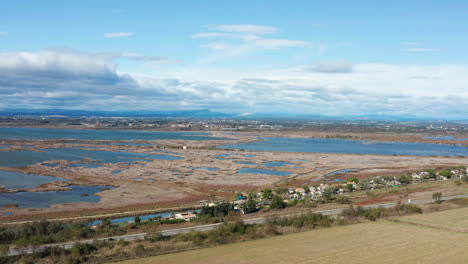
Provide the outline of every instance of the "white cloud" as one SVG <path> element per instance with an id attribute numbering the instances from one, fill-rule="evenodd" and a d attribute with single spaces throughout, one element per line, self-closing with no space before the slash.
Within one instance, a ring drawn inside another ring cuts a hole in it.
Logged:
<path id="1" fill-rule="evenodd" d="M 351 73 L 353 70 L 354 65 L 351 62 L 343 60 L 344 61 L 318 61 L 313 63 L 313 64 L 305 66 L 304 69 L 306 71 L 321 73 Z"/>
<path id="2" fill-rule="evenodd" d="M 206 48 L 217 50 L 226 50 L 230 48 L 230 46 L 224 43 L 218 42 L 211 42 L 213 43 L 209 43 L 201 45 L 201 47 Z"/>
<path id="3" fill-rule="evenodd" d="M 201 38 L 209 38 L 222 39 L 224 42 L 214 42 L 201 44 L 201 47 L 215 50 L 219 52 L 215 55 L 203 61 L 210 62 L 223 58 L 219 51 L 224 51 L 224 56 L 239 56 L 248 54 L 257 50 L 276 50 L 284 48 L 297 47 L 304 47 L 313 45 L 313 43 L 306 41 L 275 38 L 267 38 L 262 35 L 277 34 L 280 32 L 277 28 L 269 26 L 254 25 L 250 25 L 221 25 L 208 27 L 212 30 L 219 31 L 221 32 L 204 32 L 193 34 L 191 37 L 196 39 Z"/>
<path id="4" fill-rule="evenodd" d="M 253 42 L 255 46 L 267 49 L 278 49 L 286 47 L 303 47 L 312 45 L 312 43 L 304 41 L 293 40 L 281 39 L 257 39 L 259 40 L 254 40 Z"/>
<path id="5" fill-rule="evenodd" d="M 233 32 L 247 34 L 257 35 L 272 34 L 276 34 L 280 31 L 277 28 L 269 26 L 254 25 L 244 24 L 241 24 L 237 25 L 220 25 L 212 27 L 209 28 L 211 29 L 220 31 Z"/>
<path id="6" fill-rule="evenodd" d="M 130 32 L 109 32 L 111 33 L 106 33 L 105 32 L 104 37 L 109 38 L 115 38 L 128 37 L 133 35 L 136 33 Z"/>
<path id="7" fill-rule="evenodd" d="M 194 38 L 238 38 L 241 36 L 234 34 L 228 33 L 210 32 L 206 32 L 202 33 L 197 33 L 192 35 L 191 37 Z"/>
<path id="8" fill-rule="evenodd" d="M 162 64 L 167 64 L 176 63 L 180 61 L 175 59 L 165 57 L 155 56 L 149 56 L 136 53 L 118 53 L 120 58 L 125 58 L 138 61 L 155 63 Z"/>
<path id="9" fill-rule="evenodd" d="M 145 56 L 131 53 L 89 53 L 60 48 L 55 48 L 36 52 L 18 52 L 0 53 L 0 108 L 73 108 L 77 109 L 118 110 L 138 109 L 155 110 L 209 108 L 217 111 L 242 113 L 263 112 L 289 112 L 315 114 L 356 115 L 374 113 L 397 114 L 423 114 L 427 116 L 442 117 L 446 116 L 465 117 L 468 113 L 468 92 L 465 87 L 468 82 L 468 65 L 439 65 L 435 66 L 419 65 L 355 64 L 345 61 L 320 62 L 288 68 L 280 68 L 254 71 L 250 70 L 188 68 L 184 70 L 158 71 L 158 75 L 147 75 L 119 72 L 113 60 L 123 57 L 140 61 L 159 61 L 160 57 Z M 324 73 L 349 73 L 347 74 L 322 74 Z"/>

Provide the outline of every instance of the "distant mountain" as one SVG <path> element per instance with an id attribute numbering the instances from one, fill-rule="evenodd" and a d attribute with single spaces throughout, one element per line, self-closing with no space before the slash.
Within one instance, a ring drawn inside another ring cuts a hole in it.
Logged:
<path id="1" fill-rule="evenodd" d="M 171 118 L 169 117 L 181 118 L 185 117 L 190 118 L 214 118 L 229 117 L 232 115 L 218 112 L 212 112 L 208 109 L 173 111 L 99 111 L 77 110 L 55 109 L 4 109 L 0 111 L 0 116 L 32 115 L 30 116 L 57 116 L 80 117 L 92 117 L 90 116 L 99 117 L 154 117 Z"/>
<path id="2" fill-rule="evenodd" d="M 79 117 L 143 117 L 166 118 L 198 118 L 202 119 L 217 118 L 228 118 L 250 120 L 294 120 L 298 121 L 302 120 L 315 121 L 333 121 L 337 122 L 348 121 L 378 121 L 401 122 L 424 121 L 442 121 L 444 118 L 404 115 L 387 115 L 379 114 L 338 116 L 336 115 L 321 115 L 293 113 L 232 113 L 232 114 L 217 112 L 213 112 L 208 109 L 180 110 L 181 111 L 154 111 L 150 110 L 142 111 L 101 111 L 79 110 L 57 109 L 0 109 L 0 116 L 15 116 L 19 115 L 40 116 L 56 116 Z M 445 120 L 455 120 L 459 121 L 467 119 L 448 118 Z"/>

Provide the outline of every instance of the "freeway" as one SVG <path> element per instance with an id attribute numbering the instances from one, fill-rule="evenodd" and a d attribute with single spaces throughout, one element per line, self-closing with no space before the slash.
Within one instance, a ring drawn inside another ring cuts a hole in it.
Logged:
<path id="1" fill-rule="evenodd" d="M 132 234 L 102 238 L 99 238 L 91 240 L 83 240 L 68 242 L 42 245 L 35 248 L 29 247 L 22 250 L 10 248 L 8 255 L 12 256 L 24 253 L 28 254 L 41 251 L 48 248 L 55 247 L 60 247 L 68 250 L 78 243 L 93 243 L 96 241 L 114 241 L 122 239 L 126 241 L 131 241 L 144 239 L 147 233 L 139 233 L 137 234 Z M 215 229 L 223 223 L 217 223 L 215 224 L 202 225 L 177 229 L 163 230 L 159 232 L 163 236 L 171 236 L 184 233 L 188 233 L 192 231 L 209 231 Z M 247 224 L 261 224 L 266 222 L 269 217 L 264 217 L 262 218 L 246 219 L 242 221 Z M 341 213 L 345 208 L 337 209 L 318 211 L 313 212 L 315 213 L 320 213 L 324 215 L 336 215 Z M 386 208 L 393 207 L 397 203 L 391 202 L 393 203 L 387 203 L 361 206 L 364 208 L 377 208 L 381 207 Z M 423 199 L 419 200 L 404 202 L 401 203 L 406 203 L 417 204 L 433 202 L 435 199 Z M 447 196 L 442 200 L 448 200 L 460 198 L 467 198 L 468 195 L 456 195 L 454 196 Z M 283 215 L 280 217 L 286 217 L 293 216 L 290 214 L 288 215 Z"/>

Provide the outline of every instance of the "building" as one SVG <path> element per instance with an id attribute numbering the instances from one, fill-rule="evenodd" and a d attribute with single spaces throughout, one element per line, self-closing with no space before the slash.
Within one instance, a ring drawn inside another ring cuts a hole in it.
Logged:
<path id="1" fill-rule="evenodd" d="M 179 213 L 175 214 L 175 219 L 182 219 L 186 221 L 190 221 L 190 220 L 195 218 L 197 217 L 194 213 L 190 212 L 186 212 L 182 213 Z"/>

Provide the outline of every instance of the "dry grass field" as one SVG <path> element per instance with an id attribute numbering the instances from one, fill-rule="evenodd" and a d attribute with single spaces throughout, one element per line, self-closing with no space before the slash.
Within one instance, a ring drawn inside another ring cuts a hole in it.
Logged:
<path id="1" fill-rule="evenodd" d="M 461 208 L 443 211 L 426 214 L 417 215 L 413 215 L 399 218 L 398 220 L 405 223 L 410 223 L 420 225 L 428 226 L 438 228 L 445 228 L 457 231 L 464 232 L 468 232 L 468 207 L 463 207 L 465 208 Z"/>
<path id="2" fill-rule="evenodd" d="M 192 264 L 219 263 L 225 264 L 264 263 L 345 263 L 349 264 L 374 263 L 390 264 L 399 263 L 452 263 L 467 263 L 468 255 L 466 248 L 468 244 L 468 237 L 466 233 L 451 230 L 429 227 L 406 223 L 383 220 L 376 222 L 370 222 L 305 232 L 282 236 L 204 249 L 121 262 L 125 264 L 143 264 L 156 263 L 175 264 L 188 263 Z M 467 215 L 468 209 L 458 210 L 459 209 L 414 217 L 418 221 L 431 221 L 456 225 L 460 224 L 467 226 L 459 214 Z"/>

